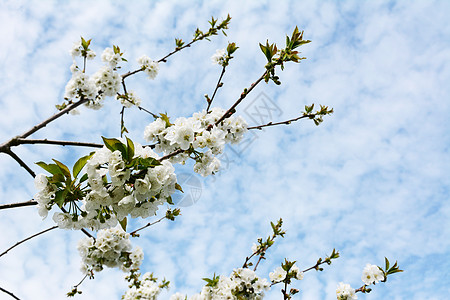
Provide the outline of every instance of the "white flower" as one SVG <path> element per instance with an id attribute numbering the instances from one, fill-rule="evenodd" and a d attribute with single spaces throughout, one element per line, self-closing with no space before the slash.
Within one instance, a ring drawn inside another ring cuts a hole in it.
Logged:
<path id="1" fill-rule="evenodd" d="M 369 264 L 367 264 L 363 271 L 361 279 L 367 285 L 369 285 L 373 283 L 377 283 L 380 281 L 384 280 L 384 277 L 383 273 L 378 266 Z"/>
<path id="2" fill-rule="evenodd" d="M 171 296 L 170 299 L 171 300 L 183 300 L 187 297 L 186 296 L 178 292 L 177 293 Z"/>
<path id="3" fill-rule="evenodd" d="M 73 223 L 72 218 L 69 213 L 61 213 L 57 212 L 53 215 L 53 219 L 56 224 L 57 222 L 58 227 L 62 229 L 70 229 Z"/>
<path id="4" fill-rule="evenodd" d="M 355 291 L 349 284 L 345 284 L 342 282 L 340 282 L 337 287 L 336 291 L 336 295 L 338 300 L 353 300 L 357 299 L 357 295 L 356 297 Z"/>
<path id="5" fill-rule="evenodd" d="M 70 51 L 70 53 L 73 59 L 74 58 L 78 56 L 81 56 L 81 43 L 79 42 L 75 42 L 77 43 L 74 43 Z"/>
<path id="6" fill-rule="evenodd" d="M 47 188 L 48 183 L 48 179 L 47 179 L 46 175 L 41 173 L 42 174 L 39 174 L 35 177 L 34 182 L 35 188 L 40 191 L 41 191 Z"/>
<path id="7" fill-rule="evenodd" d="M 91 50 L 87 51 L 86 56 L 86 57 L 88 60 L 92 60 L 96 57 L 96 53 L 94 51 Z"/>
<path id="8" fill-rule="evenodd" d="M 296 279 L 298 280 L 302 280 L 304 277 L 304 273 L 300 271 L 300 270 L 295 264 L 291 266 L 290 272 L 294 273 Z"/>
<path id="9" fill-rule="evenodd" d="M 159 71 L 159 66 L 158 62 L 156 62 L 150 59 L 148 56 L 144 55 L 137 60 L 139 64 L 140 64 L 143 71 L 147 74 L 150 79 L 154 79 L 157 75 Z"/>
<path id="10" fill-rule="evenodd" d="M 286 277 L 287 273 L 282 267 L 278 267 L 278 268 L 274 270 L 274 272 L 269 273 L 269 277 L 272 282 L 274 283 L 283 281 Z"/>
<path id="11" fill-rule="evenodd" d="M 212 54 L 211 60 L 213 64 L 216 64 L 223 65 L 223 63 L 225 59 L 226 53 L 226 49 L 217 49 L 215 54 L 213 56 Z"/>

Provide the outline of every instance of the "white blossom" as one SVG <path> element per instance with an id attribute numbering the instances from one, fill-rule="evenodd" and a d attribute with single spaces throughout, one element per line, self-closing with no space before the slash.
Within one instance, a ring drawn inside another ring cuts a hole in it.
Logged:
<path id="1" fill-rule="evenodd" d="M 384 276 L 383 273 L 378 266 L 369 264 L 367 264 L 363 271 L 361 278 L 365 285 L 370 285 L 374 283 L 378 283 L 380 281 L 384 280 Z"/>
<path id="2" fill-rule="evenodd" d="M 337 287 L 336 291 L 336 295 L 338 300 L 353 300 L 357 299 L 357 295 L 356 297 L 355 291 L 349 284 L 345 284 L 342 282 L 340 282 Z"/>
<path id="3" fill-rule="evenodd" d="M 213 64 L 216 64 L 223 65 L 226 55 L 226 49 L 217 49 L 215 54 L 212 55 L 211 60 Z"/>

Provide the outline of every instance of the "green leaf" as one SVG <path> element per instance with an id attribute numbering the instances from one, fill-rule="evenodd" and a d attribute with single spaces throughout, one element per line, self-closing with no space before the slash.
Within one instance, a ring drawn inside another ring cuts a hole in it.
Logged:
<path id="1" fill-rule="evenodd" d="M 150 158 L 139 158 L 138 163 L 140 167 L 139 169 L 146 169 L 150 167 L 155 167 L 153 166 L 161 165 L 161 164 L 157 159 L 149 157 Z"/>
<path id="2" fill-rule="evenodd" d="M 102 138 L 106 147 L 111 151 L 113 152 L 117 150 L 118 150 L 118 144 L 122 144 L 118 139 L 112 138 L 106 138 L 102 136 Z"/>
<path id="3" fill-rule="evenodd" d="M 64 203 L 65 197 L 67 193 L 67 191 L 65 190 L 60 190 L 55 193 L 55 197 L 53 201 L 60 207 L 62 207 Z"/>
<path id="4" fill-rule="evenodd" d="M 63 182 L 65 181 L 65 177 L 62 173 L 58 173 L 54 175 L 53 175 L 49 181 L 49 182 L 54 184 Z"/>
<path id="5" fill-rule="evenodd" d="M 87 180 L 88 178 L 88 176 L 86 172 L 85 174 L 82 174 L 84 175 L 80 178 L 79 182 L 81 183 Z"/>
<path id="6" fill-rule="evenodd" d="M 171 196 L 170 196 L 168 197 L 167 197 L 166 201 L 167 199 L 167 201 L 170 205 L 174 205 L 173 201 Z"/>
<path id="7" fill-rule="evenodd" d="M 60 168 L 63 175 L 67 177 L 66 178 L 70 179 L 71 178 L 71 174 L 70 171 L 67 166 L 60 162 L 55 159 L 51 159 L 57 164 L 57 166 Z"/>
<path id="8" fill-rule="evenodd" d="M 127 219 L 126 216 L 123 220 L 119 221 L 119 223 L 124 231 L 126 232 L 127 223 Z"/>
<path id="9" fill-rule="evenodd" d="M 164 121 L 165 121 L 166 125 L 166 128 L 171 126 L 173 124 L 171 124 L 168 116 L 167 115 L 167 114 L 160 113 L 161 118 L 160 116 L 160 118 Z"/>
<path id="10" fill-rule="evenodd" d="M 37 162 L 36 164 L 48 172 L 54 175 L 59 173 L 62 174 L 62 173 L 59 167 L 55 164 L 46 164 L 45 162 L 39 161 L 41 162 Z"/>
<path id="11" fill-rule="evenodd" d="M 385 270 L 387 271 L 388 270 L 390 265 L 389 261 L 385 256 Z"/>
<path id="12" fill-rule="evenodd" d="M 77 160 L 73 167 L 73 174 L 74 178 L 77 178 L 78 175 L 83 168 L 87 162 L 92 156 L 94 154 L 91 154 L 84 156 Z"/>
<path id="13" fill-rule="evenodd" d="M 127 137 L 126 140 L 127 138 L 127 161 L 131 161 L 133 158 L 135 152 L 135 148 L 133 143 L 132 140 Z"/>

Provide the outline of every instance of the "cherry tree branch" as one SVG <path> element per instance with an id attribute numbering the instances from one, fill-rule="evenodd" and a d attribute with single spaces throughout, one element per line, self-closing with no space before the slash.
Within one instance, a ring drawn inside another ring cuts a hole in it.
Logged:
<path id="1" fill-rule="evenodd" d="M 153 225 L 158 223 L 167 218 L 166 216 L 163 217 L 153 222 L 150 222 L 144 226 L 135 230 L 131 232 L 130 233 L 131 236 L 135 236 L 137 232 L 142 230 Z"/>
<path id="2" fill-rule="evenodd" d="M 54 229 L 58 228 L 58 226 L 53 226 L 30 236 L 18 242 L 6 250 L 2 253 L 1 252 L 0 257 L 4 255 L 14 248 L 23 243 L 33 238 L 45 233 Z"/>
<path id="3" fill-rule="evenodd" d="M 271 126 L 284 125 L 288 125 L 293 122 L 297 121 L 304 118 L 313 118 L 317 115 L 315 114 L 308 114 L 295 118 L 284 121 L 278 122 L 272 123 L 274 122 L 270 122 L 266 124 L 255 126 L 249 127 L 246 129 L 250 130 L 255 129 L 262 130 L 262 128 Z"/>
<path id="4" fill-rule="evenodd" d="M 56 140 L 40 139 L 33 139 L 17 138 L 16 141 L 18 145 L 23 144 L 48 144 L 52 145 L 69 146 L 77 146 L 86 147 L 101 148 L 104 146 L 101 144 L 86 142 L 65 141 Z"/>
<path id="5" fill-rule="evenodd" d="M 255 82 L 251 84 L 250 88 L 244 90 L 236 101 L 224 114 L 215 124 L 216 125 L 220 124 L 223 120 L 229 117 L 234 114 L 235 110 L 235 109 L 246 97 L 264 78 L 269 71 L 270 70 L 266 70 Z"/>
<path id="6" fill-rule="evenodd" d="M 7 294 L 15 299 L 20 300 L 20 298 L 19 298 L 13 294 L 13 293 L 6 290 L 1 287 L 0 286 L 0 291 L 1 291 Z"/>
<path id="7" fill-rule="evenodd" d="M 221 74 L 217 83 L 215 89 L 211 98 L 209 100 L 208 98 L 208 103 L 206 111 L 208 114 L 211 105 L 213 101 L 217 91 L 223 84 L 221 82 L 222 79 L 226 69 L 226 66 L 223 66 Z"/>
<path id="8" fill-rule="evenodd" d="M 5 204 L 0 205 L 0 210 L 5 209 L 15 208 L 20 207 L 29 206 L 33 206 L 38 204 L 38 202 L 32 199 L 28 201 L 15 203 Z"/>
<path id="9" fill-rule="evenodd" d="M 9 148 L 5 149 L 2 151 L 10 156 L 19 163 L 20 166 L 22 167 L 34 178 L 36 175 L 32 169 L 21 159 Z"/>

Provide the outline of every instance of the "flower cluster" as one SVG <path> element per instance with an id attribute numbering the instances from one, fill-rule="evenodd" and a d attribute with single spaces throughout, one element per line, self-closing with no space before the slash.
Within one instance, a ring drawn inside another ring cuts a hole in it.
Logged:
<path id="1" fill-rule="evenodd" d="M 100 149 L 90 155 L 79 160 L 84 161 L 84 165 L 78 163 L 78 170 L 85 166 L 86 172 L 77 184 L 64 185 L 67 179 L 71 180 L 71 175 L 66 166 L 38 163 L 54 175 L 50 177 L 40 174 L 36 176 L 35 183 L 36 187 L 39 191 L 35 197 L 38 203 L 39 214 L 44 217 L 54 204 L 62 205 L 69 203 L 68 212 L 64 213 L 56 212 L 53 218 L 60 228 L 71 229 L 89 228 L 96 230 L 112 227 L 129 215 L 133 218 L 141 217 L 145 218 L 155 215 L 159 206 L 165 203 L 172 203 L 171 196 L 177 188 L 182 189 L 177 185 L 174 166 L 168 161 L 159 162 L 157 154 L 148 147 L 135 144 L 128 139 L 126 145 L 115 139 L 104 139 L 107 146 Z M 61 173 L 63 169 L 67 169 L 64 177 Z"/>
<path id="2" fill-rule="evenodd" d="M 377 283 L 385 279 L 384 275 L 382 271 L 379 267 L 375 265 L 367 264 L 363 271 L 362 276 L 361 278 L 365 285 L 369 285 Z"/>
<path id="3" fill-rule="evenodd" d="M 85 57 L 90 60 L 94 59 L 96 56 L 95 52 L 88 48 L 90 41 L 86 42 L 83 38 L 81 41 L 74 43 L 70 51 L 73 61 L 77 57 Z"/>
<path id="4" fill-rule="evenodd" d="M 377 283 L 381 281 L 385 280 L 385 275 L 380 267 L 371 264 L 367 264 L 363 270 L 361 278 L 365 285 L 358 291 L 366 292 L 370 292 L 371 289 L 365 287 L 366 286 Z M 356 299 L 355 290 L 351 288 L 349 284 L 345 284 L 340 282 L 336 290 L 337 299 L 339 300 Z M 391 273 L 401 272 L 395 264 Z M 388 267 L 388 262 L 386 258 L 387 265 Z"/>
<path id="5" fill-rule="evenodd" d="M 150 79 L 155 79 L 157 75 L 159 70 L 159 66 L 158 62 L 151 60 L 148 56 L 144 55 L 137 60 L 140 65 L 141 65 L 141 69 L 147 74 Z"/>
<path id="6" fill-rule="evenodd" d="M 121 53 L 115 53 L 111 48 L 107 48 L 102 55 L 102 60 L 108 64 L 103 67 L 90 77 L 86 74 L 84 69 L 82 70 L 78 67 L 75 58 L 76 56 L 89 57 L 94 58 L 95 54 L 92 56 L 93 51 L 89 49 L 90 40 L 86 42 L 83 38 L 81 43 L 78 47 L 74 47 L 71 52 L 74 60 L 71 67 L 72 77 L 67 84 L 65 88 L 65 98 L 68 100 L 77 98 L 90 100 L 86 104 L 87 107 L 94 109 L 98 109 L 102 107 L 102 102 L 105 96 L 113 96 L 120 90 L 121 76 L 114 70 L 121 58 Z"/>
<path id="7" fill-rule="evenodd" d="M 153 277 L 153 274 L 149 273 L 145 273 L 142 277 L 142 279 L 138 281 L 138 283 L 131 286 L 122 297 L 123 300 L 132 300 L 139 299 L 152 300 L 156 300 L 163 288 L 168 288 L 168 284 L 165 280 L 160 283 L 157 282 L 157 278 Z"/>
<path id="8" fill-rule="evenodd" d="M 131 91 L 122 95 L 118 94 L 121 87 L 122 78 L 117 71 L 121 66 L 118 66 L 121 61 L 127 61 L 123 57 L 119 47 L 114 45 L 113 48 L 106 48 L 103 52 L 101 56 L 102 61 L 106 64 L 91 76 L 85 74 L 86 63 L 86 59 L 93 59 L 96 55 L 89 47 L 91 40 L 86 41 L 82 37 L 80 42 L 76 42 L 70 52 L 73 59 L 73 63 L 71 67 L 72 76 L 65 88 L 65 99 L 70 102 L 74 99 L 87 99 L 86 106 L 93 109 L 100 109 L 103 105 L 103 101 L 106 96 L 112 97 L 117 95 L 116 99 L 121 101 L 122 105 L 129 107 L 133 105 L 140 105 L 140 99 Z M 159 66 L 157 62 L 153 61 L 144 55 L 138 59 L 142 69 L 151 79 L 155 78 L 159 70 Z M 84 58 L 83 69 L 78 66 L 76 60 L 77 56 Z M 58 105 L 57 108 L 64 108 L 64 105 Z"/>
<path id="9" fill-rule="evenodd" d="M 180 149 L 185 151 L 189 150 L 191 157 L 197 162 L 194 166 L 194 171 L 204 176 L 208 176 L 219 170 L 220 162 L 215 156 L 223 152 L 226 143 L 239 143 L 247 129 L 247 124 L 243 118 L 231 116 L 225 119 L 217 125 L 214 124 L 225 114 L 225 110 L 218 108 L 214 108 L 209 112 L 204 111 L 194 114 L 189 118 L 179 118 L 172 124 L 164 114 L 146 127 L 144 133 L 145 139 L 150 142 L 156 142 L 155 150 L 164 154 L 168 154 Z M 188 157 L 188 153 L 183 153 L 171 158 L 171 162 L 177 162 L 184 163 Z M 202 149 L 202 151 L 195 150 Z"/>
<path id="10" fill-rule="evenodd" d="M 114 49 L 110 48 L 109 47 L 104 50 L 101 56 L 102 61 L 107 63 L 111 68 L 116 68 L 119 62 L 122 61 L 121 53 L 118 51 L 113 51 L 118 48 L 114 46 Z"/>
<path id="11" fill-rule="evenodd" d="M 118 267 L 125 272 L 138 269 L 143 259 L 143 253 L 142 249 L 138 247 L 133 251 L 131 251 L 132 247 L 129 238 L 129 234 L 124 232 L 120 227 L 118 227 L 98 231 L 97 239 L 91 238 L 85 238 L 79 241 L 78 246 L 78 250 L 82 260 L 82 270 L 84 274 L 90 274 L 93 272 L 100 272 L 106 266 L 111 268 Z"/>
<path id="12" fill-rule="evenodd" d="M 272 283 L 276 283 L 281 282 L 287 278 L 287 277 L 292 278 L 294 278 L 298 280 L 302 280 L 304 277 L 304 273 L 294 264 L 293 263 L 287 271 L 284 269 L 289 267 L 288 266 L 287 264 L 283 264 L 283 266 L 277 268 L 272 272 L 269 273 L 269 277 Z"/>
<path id="13" fill-rule="evenodd" d="M 336 290 L 336 295 L 338 300 L 352 300 L 357 299 L 357 297 L 355 293 L 355 290 L 348 284 L 346 284 L 342 282 L 340 282 Z"/>
<path id="14" fill-rule="evenodd" d="M 240 268 L 234 270 L 230 276 L 231 277 L 222 276 L 216 277 L 212 280 L 208 279 L 209 283 L 205 286 L 203 288 L 200 294 L 193 295 L 190 299 L 193 300 L 220 299 L 262 299 L 264 296 L 264 292 L 270 290 L 270 284 L 266 279 L 258 277 L 253 270 L 246 268 Z"/>
<path id="15" fill-rule="evenodd" d="M 55 194 L 58 188 L 55 184 L 50 184 L 47 178 L 44 174 L 38 174 L 35 178 L 34 182 L 35 188 L 39 191 L 34 197 L 38 204 L 37 203 L 38 212 L 41 217 L 46 218 L 50 209 L 53 204 L 52 202 L 55 198 Z"/>

